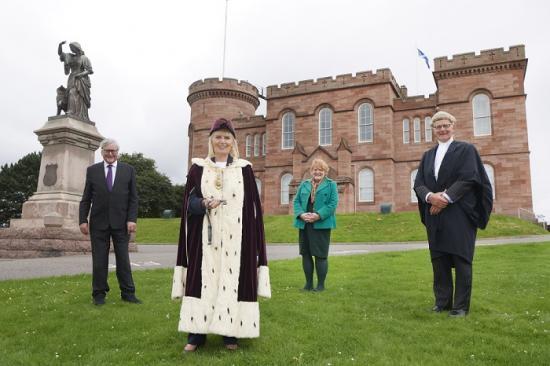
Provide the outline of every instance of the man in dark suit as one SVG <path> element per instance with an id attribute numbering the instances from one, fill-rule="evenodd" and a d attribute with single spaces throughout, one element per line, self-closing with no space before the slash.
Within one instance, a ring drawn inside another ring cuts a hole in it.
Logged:
<path id="1" fill-rule="evenodd" d="M 80 230 L 84 235 L 90 234 L 92 249 L 93 272 L 92 293 L 94 305 L 103 305 L 109 288 L 107 281 L 109 252 L 111 238 L 113 242 L 116 261 L 116 273 L 121 293 L 121 300 L 132 303 L 142 303 L 135 295 L 135 288 L 132 276 L 128 248 L 130 233 L 136 231 L 138 203 L 138 197 L 136 187 L 136 176 L 134 168 L 127 164 L 117 161 L 119 146 L 114 139 L 104 139 L 100 145 L 101 151 L 104 161 L 88 167 L 86 175 L 85 187 L 80 204 L 79 215 Z M 88 226 L 88 216 L 90 212 L 90 222 Z"/>
<path id="2" fill-rule="evenodd" d="M 433 282 L 433 289 L 435 297 L 435 304 L 432 310 L 436 312 L 450 310 L 449 317 L 464 317 L 469 313 L 472 283 L 472 265 L 477 228 L 484 229 L 487 225 L 492 208 L 492 189 L 478 152 L 472 144 L 454 140 L 455 117 L 446 112 L 439 111 L 432 118 L 433 128 L 439 143 L 424 154 L 419 166 L 414 185 L 414 189 L 417 195 L 421 219 L 427 231 L 434 277 Z M 452 271 L 455 267 L 455 278 L 454 295 Z"/>

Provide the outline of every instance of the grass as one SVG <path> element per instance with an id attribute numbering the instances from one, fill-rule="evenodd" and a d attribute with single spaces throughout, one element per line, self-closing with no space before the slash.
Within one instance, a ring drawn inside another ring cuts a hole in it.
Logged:
<path id="1" fill-rule="evenodd" d="M 332 230 L 331 242 L 394 242 L 427 240 L 425 229 L 421 223 L 417 212 L 402 212 L 384 215 L 375 213 L 343 214 L 337 215 L 337 228 Z M 137 243 L 177 243 L 179 235 L 180 219 L 140 219 L 138 224 Z M 526 221 L 513 217 L 502 215 L 492 215 L 487 229 L 478 231 L 478 237 L 482 238 L 542 234 L 548 234 L 541 227 Z M 266 233 L 266 239 L 268 243 L 297 243 L 298 231 L 293 226 L 292 216 L 287 215 L 281 216 L 266 216 L 264 221 Z"/>
<path id="2" fill-rule="evenodd" d="M 471 314 L 464 319 L 450 319 L 444 314 L 432 314 L 431 269 L 427 251 L 384 253 L 346 257 L 331 257 L 326 291 L 322 293 L 304 293 L 299 291 L 303 284 L 300 261 L 296 260 L 271 262 L 273 299 L 261 300 L 261 338 L 240 341 L 241 348 L 235 352 L 224 351 L 220 336 L 209 336 L 206 346 L 194 354 L 181 354 L 186 335 L 176 332 L 180 304 L 170 301 L 171 270 L 135 271 L 139 297 L 144 301 L 143 305 L 122 304 L 117 298 L 114 274 L 111 274 L 112 291 L 105 306 L 98 308 L 90 304 L 90 275 L 0 282 L 1 365 L 304 365 L 543 365 L 550 359 L 550 306 L 548 288 L 550 277 L 550 243 L 538 244 L 479 247 L 476 252 Z"/>

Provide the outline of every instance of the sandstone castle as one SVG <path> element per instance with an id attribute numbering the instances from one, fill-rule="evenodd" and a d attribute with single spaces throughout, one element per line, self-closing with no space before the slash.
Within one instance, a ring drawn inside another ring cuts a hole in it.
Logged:
<path id="1" fill-rule="evenodd" d="M 347 74 L 267 87 L 266 96 L 261 96 L 257 88 L 249 83 L 232 79 L 207 79 L 194 82 L 189 88 L 188 101 L 191 107 L 189 130 L 189 157 L 204 157 L 207 153 L 207 137 L 212 121 L 219 117 L 232 119 L 236 128 L 241 157 L 252 161 L 266 214 L 289 214 L 292 210 L 292 200 L 299 182 L 308 177 L 311 160 L 319 156 L 330 165 L 329 176 L 337 182 L 340 198 L 338 212 L 379 211 L 382 204 L 392 204 L 394 211 L 415 210 L 417 203 L 411 188 L 422 153 L 436 142 L 431 129 L 431 116 L 439 109 L 451 112 L 457 119 L 455 139 L 471 142 L 478 148 L 494 189 L 494 212 L 515 215 L 520 208 L 532 210 L 532 200 L 524 83 L 527 64 L 524 45 L 510 47 L 507 51 L 501 48 L 481 51 L 479 55 L 468 53 L 434 59 L 433 76 L 438 90 L 427 98 L 423 96 L 407 96 L 407 87 L 399 85 L 389 69 Z M 255 115 L 261 97 L 267 101 L 266 116 Z"/>

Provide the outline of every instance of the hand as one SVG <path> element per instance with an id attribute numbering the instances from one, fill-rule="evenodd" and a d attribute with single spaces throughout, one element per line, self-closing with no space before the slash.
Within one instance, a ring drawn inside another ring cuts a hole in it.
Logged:
<path id="1" fill-rule="evenodd" d="M 87 223 L 83 223 L 79 225 L 80 230 L 82 234 L 87 235 L 89 234 L 88 224 Z"/>
<path id="2" fill-rule="evenodd" d="M 448 204 L 449 203 L 445 197 L 444 197 L 442 192 L 436 192 L 438 193 L 434 193 L 429 196 L 429 202 L 431 205 L 441 209 L 445 208 Z"/>
<path id="3" fill-rule="evenodd" d="M 129 233 L 136 232 L 137 226 L 137 224 L 133 222 L 127 222 L 127 230 Z"/>
<path id="4" fill-rule="evenodd" d="M 313 222 L 312 223 L 317 221 L 320 220 L 320 215 L 316 213 L 311 213 L 310 216 L 311 217 L 311 221 L 309 222 Z"/>
<path id="5" fill-rule="evenodd" d="M 431 206 L 430 209 L 430 215 L 436 215 L 440 213 L 443 209 L 444 208 L 439 208 L 435 206 Z"/>
<path id="6" fill-rule="evenodd" d="M 212 209 L 216 208 L 221 204 L 221 200 L 217 199 L 205 199 L 204 204 L 205 208 L 208 209 Z"/>

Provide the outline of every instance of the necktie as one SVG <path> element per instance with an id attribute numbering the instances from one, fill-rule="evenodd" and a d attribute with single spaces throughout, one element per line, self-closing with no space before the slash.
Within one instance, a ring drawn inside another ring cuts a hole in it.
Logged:
<path id="1" fill-rule="evenodd" d="M 106 178 L 106 182 L 108 191 L 111 192 L 112 190 L 113 183 L 112 170 L 112 165 L 108 165 L 108 170 Z"/>

